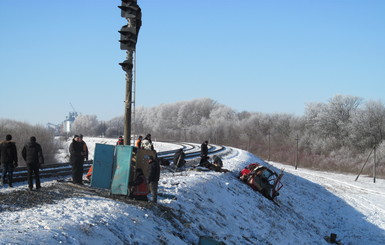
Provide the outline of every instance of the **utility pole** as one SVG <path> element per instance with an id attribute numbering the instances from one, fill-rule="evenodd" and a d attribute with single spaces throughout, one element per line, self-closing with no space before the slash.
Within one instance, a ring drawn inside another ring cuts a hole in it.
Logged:
<path id="1" fill-rule="evenodd" d="M 270 130 L 269 129 L 268 136 L 268 161 L 270 161 L 270 154 L 271 140 L 270 138 L 271 136 Z"/>
<path id="2" fill-rule="evenodd" d="M 295 168 L 296 170 L 298 165 L 299 151 L 298 153 L 299 145 L 299 138 L 297 133 L 296 142 L 296 157 L 295 164 Z"/>
<path id="3" fill-rule="evenodd" d="M 374 147 L 373 147 L 368 156 L 364 164 L 358 174 L 355 180 L 356 181 L 357 181 L 364 168 L 368 161 L 371 155 L 374 150 Z"/>
<path id="4" fill-rule="evenodd" d="M 127 56 L 126 60 L 120 64 L 122 68 L 126 73 L 126 90 L 125 99 L 124 134 L 124 145 L 131 145 L 131 127 L 132 105 L 132 92 L 133 76 L 134 58 L 134 54 L 136 50 L 136 46 L 138 34 L 142 23 L 141 19 L 142 15 L 141 13 L 141 9 L 137 3 L 137 0 L 122 0 L 121 6 L 117 6 L 121 9 L 121 17 L 125 17 L 128 23 L 121 28 L 119 32 L 120 34 L 120 50 L 126 50 Z"/>
<path id="5" fill-rule="evenodd" d="M 376 144 L 373 149 L 374 149 L 374 161 L 373 174 L 373 178 L 374 178 L 373 180 L 375 184 L 376 181 L 376 161 L 377 163 L 376 154 Z"/>
<path id="6" fill-rule="evenodd" d="M 126 75 L 126 83 L 125 102 L 124 125 L 124 145 L 130 145 L 131 139 L 131 125 L 132 105 L 132 76 L 132 69 L 131 72 L 127 72 Z M 133 51 L 127 51 L 127 60 L 133 61 Z"/>

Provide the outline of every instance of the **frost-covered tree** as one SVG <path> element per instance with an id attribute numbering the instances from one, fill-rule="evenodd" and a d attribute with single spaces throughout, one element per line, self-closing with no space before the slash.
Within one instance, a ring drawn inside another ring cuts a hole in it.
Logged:
<path id="1" fill-rule="evenodd" d="M 357 149 L 364 150 L 373 146 L 379 144 L 384 140 L 385 134 L 385 107 L 383 103 L 379 101 L 370 101 L 365 104 L 363 108 L 357 111 L 354 116 L 352 121 L 351 134 L 351 139 L 352 143 Z"/>
<path id="2" fill-rule="evenodd" d="M 118 137 L 118 136 L 123 134 L 124 130 L 124 117 L 122 116 L 118 117 L 116 117 L 106 122 L 105 121 L 106 127 L 106 136 L 109 137 Z"/>
<path id="3" fill-rule="evenodd" d="M 270 148 L 272 160 L 288 162 L 294 162 L 296 155 L 296 144 L 298 139 L 300 160 L 302 166 L 331 167 L 340 170 L 353 169 L 353 165 L 362 159 L 355 150 L 361 148 L 360 152 L 364 152 L 369 147 L 368 140 L 374 137 L 378 141 L 383 138 L 382 114 L 383 105 L 369 102 L 364 108 L 360 108 L 362 99 L 358 97 L 337 95 L 332 98 L 326 103 L 311 103 L 307 105 L 305 115 L 300 117 L 289 114 L 268 114 L 252 112 L 242 112 L 238 113 L 232 109 L 213 100 L 206 98 L 161 105 L 149 108 L 142 107 L 136 108 L 135 125 L 135 133 L 143 135 L 149 133 L 153 134 L 153 139 L 164 140 L 186 141 L 200 143 L 207 139 L 212 143 L 238 147 L 249 150 L 259 156 L 266 157 Z M 113 130 L 115 122 L 107 130 Z"/>
<path id="4" fill-rule="evenodd" d="M 347 145 L 348 143 L 351 125 L 352 116 L 356 111 L 362 100 L 361 98 L 354 96 L 335 95 L 327 104 L 320 103 L 308 104 L 305 112 L 305 116 L 307 121 L 307 128 L 310 134 L 314 136 L 314 139 L 321 139 L 322 141 L 326 141 L 330 148 L 338 148 Z"/>
<path id="5" fill-rule="evenodd" d="M 74 122 L 71 130 L 73 134 L 81 134 L 89 136 L 97 136 L 97 132 L 99 127 L 99 122 L 96 115 L 81 115 L 76 118 Z"/>

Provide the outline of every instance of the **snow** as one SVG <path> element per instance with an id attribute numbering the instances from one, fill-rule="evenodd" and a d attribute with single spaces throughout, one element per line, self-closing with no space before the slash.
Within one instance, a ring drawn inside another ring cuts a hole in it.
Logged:
<path id="1" fill-rule="evenodd" d="M 173 173 L 163 172 L 159 184 L 159 192 L 176 196 L 177 200 L 159 196 L 159 205 L 135 205 L 95 195 L 85 194 L 55 201 L 55 204 L 43 204 L 39 206 L 13 211 L 0 211 L 0 244 L 6 244 L 184 244 L 197 244 L 200 236 L 210 236 L 227 244 L 328 244 L 323 238 L 333 232 L 343 244 L 385 244 L 385 181 L 378 178 L 374 184 L 372 178 L 362 176 L 355 182 L 355 176 L 351 175 L 307 170 L 273 162 L 268 163 L 245 151 L 230 147 L 223 157 L 224 167 L 232 171 L 228 173 L 186 171 Z M 284 186 L 278 199 L 280 206 L 275 205 L 235 177 L 246 164 L 258 162 L 269 166 L 276 171 L 285 167 L 285 174 L 282 181 Z M 95 138 L 84 138 L 91 152 L 96 143 L 104 143 L 115 144 L 115 139 L 108 140 Z M 180 148 L 180 145 L 155 142 L 155 150 L 162 151 Z M 26 183 L 20 183 L 14 188 L 1 188 L 0 193 L 8 193 L 12 191 L 28 189 Z M 55 180 L 43 180 L 42 188 L 57 184 Z"/>

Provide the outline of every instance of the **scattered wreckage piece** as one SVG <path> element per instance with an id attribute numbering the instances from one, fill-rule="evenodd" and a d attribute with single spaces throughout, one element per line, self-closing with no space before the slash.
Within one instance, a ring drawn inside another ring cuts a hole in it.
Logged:
<path id="1" fill-rule="evenodd" d="M 279 174 L 278 174 L 270 169 L 257 163 L 252 163 L 245 167 L 239 174 L 239 179 L 246 183 L 253 189 L 259 192 L 268 199 L 273 201 L 277 206 L 276 198 L 279 194 L 279 192 L 283 186 L 281 179 L 283 175 L 283 168 Z"/>
<path id="2" fill-rule="evenodd" d="M 337 240 L 337 234 L 333 233 L 331 233 L 330 236 L 325 236 L 324 238 L 328 243 L 333 244 L 342 245 L 344 244 L 340 241 L 342 240 Z"/>

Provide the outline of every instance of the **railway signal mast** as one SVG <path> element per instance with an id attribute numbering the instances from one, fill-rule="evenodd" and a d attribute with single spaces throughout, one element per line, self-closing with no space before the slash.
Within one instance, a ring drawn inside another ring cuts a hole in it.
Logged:
<path id="1" fill-rule="evenodd" d="M 141 9 L 137 3 L 137 0 L 122 0 L 121 6 L 117 6 L 121 9 L 121 17 L 126 18 L 128 23 L 121 28 L 119 32 L 120 34 L 120 50 L 126 50 L 127 56 L 126 60 L 119 64 L 126 73 L 126 84 L 125 107 L 124 132 L 124 145 L 130 145 L 131 137 L 131 124 L 132 106 L 133 102 L 132 97 L 134 58 L 136 49 L 136 45 L 139 31 L 142 23 L 141 19 L 142 15 L 141 13 Z"/>

